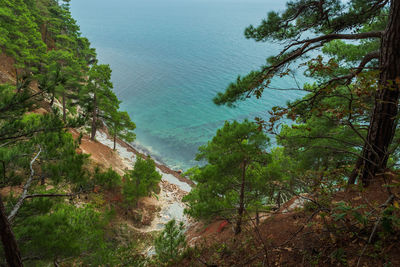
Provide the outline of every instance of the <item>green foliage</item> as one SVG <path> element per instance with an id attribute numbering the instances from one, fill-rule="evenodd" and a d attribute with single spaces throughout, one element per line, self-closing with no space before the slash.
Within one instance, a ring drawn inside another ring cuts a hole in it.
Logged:
<path id="1" fill-rule="evenodd" d="M 184 227 L 182 222 L 178 223 L 174 220 L 170 220 L 165 226 L 165 228 L 155 240 L 154 243 L 157 256 L 160 261 L 165 264 L 172 264 L 177 261 L 178 261 L 183 252 L 186 248 L 186 241 L 184 233 Z"/>
<path id="2" fill-rule="evenodd" d="M 24 255 L 36 256 L 43 260 L 48 260 L 61 259 L 80 256 L 84 253 L 89 253 L 106 245 L 103 242 L 103 232 L 104 222 L 99 213 L 89 207 L 77 208 L 73 206 L 60 203 L 56 205 L 47 213 L 36 216 L 27 216 L 21 225 L 15 225 L 14 230 L 17 238 L 21 240 L 27 240 L 27 242 L 21 242 L 21 250 Z"/>
<path id="3" fill-rule="evenodd" d="M 240 123 L 235 121 L 231 123 L 226 122 L 223 128 L 218 130 L 215 137 L 206 145 L 199 148 L 199 152 L 196 159 L 208 161 L 206 165 L 201 167 L 196 167 L 188 172 L 189 177 L 196 182 L 196 186 L 184 199 L 188 204 L 187 213 L 196 218 L 209 218 L 218 215 L 225 217 L 231 217 L 235 212 L 240 200 L 239 192 L 243 177 L 243 166 L 245 166 L 245 204 L 250 208 L 252 202 L 255 206 L 265 196 L 264 191 L 261 193 L 256 191 L 265 189 L 266 177 L 260 175 L 260 168 L 268 163 L 269 156 L 266 152 L 268 140 L 264 133 L 259 130 L 257 125 L 248 121 Z"/>
<path id="4" fill-rule="evenodd" d="M 269 58 L 266 65 L 261 67 L 259 71 L 252 71 L 248 75 L 239 77 L 235 83 L 230 84 L 224 93 L 218 93 L 214 100 L 215 104 L 233 106 L 238 102 L 254 95 L 258 98 L 268 89 L 272 79 L 286 77 L 291 73 L 291 65 L 299 65 L 298 60 L 302 61 L 301 66 L 305 67 L 304 75 L 316 82 L 297 86 L 306 94 L 300 99 L 287 103 L 287 107 L 274 107 L 270 113 L 269 121 L 258 119 L 259 124 L 271 132 L 277 134 L 277 143 L 284 147 L 284 154 L 298 164 L 295 171 L 300 179 L 308 186 L 319 179 L 329 178 L 339 184 L 353 175 L 354 166 L 364 145 L 367 134 L 367 128 L 374 103 L 374 93 L 377 88 L 378 72 L 373 69 L 379 66 L 377 57 L 368 58 L 368 56 L 380 50 L 380 38 L 361 38 L 356 42 L 334 38 L 320 42 L 303 33 L 310 31 L 323 40 L 329 33 L 347 34 L 351 28 L 354 39 L 358 39 L 357 34 L 384 30 L 387 22 L 388 9 L 384 6 L 372 8 L 368 1 L 327 1 L 317 7 L 316 1 L 290 1 L 283 12 L 270 12 L 258 27 L 250 26 L 245 31 L 246 37 L 261 41 L 284 41 L 289 43 L 278 55 Z M 317 47 L 321 47 L 323 55 L 312 55 L 313 59 L 305 60 L 309 51 L 316 51 Z M 361 61 L 367 59 L 365 67 L 353 76 Z M 398 158 L 398 148 L 392 145 L 393 161 Z M 285 117 L 294 121 L 294 124 L 286 125 L 280 123 Z M 310 45 L 315 47 L 307 47 L 304 54 L 301 46 L 311 40 Z"/>
<path id="5" fill-rule="evenodd" d="M 121 179 L 120 175 L 110 168 L 107 171 L 103 172 L 97 167 L 95 170 L 94 175 L 94 181 L 96 185 L 104 186 L 105 188 L 110 190 L 115 188 L 121 184 Z"/>
<path id="6" fill-rule="evenodd" d="M 137 247 L 139 242 L 136 239 L 135 241 L 130 243 L 126 245 L 120 246 L 116 249 L 115 254 L 114 260 L 108 264 L 122 266 L 130 266 L 139 267 L 148 266 L 145 264 L 149 261 L 138 251 L 138 247 Z"/>
<path id="7" fill-rule="evenodd" d="M 80 104 L 85 112 L 87 100 L 96 93 L 100 97 L 97 107 L 100 120 L 108 114 L 104 110 L 114 111 L 118 109 L 119 102 L 111 89 L 111 69 L 104 65 L 94 65 L 89 72 L 89 66 L 97 62 L 96 55 L 88 40 L 80 35 L 79 28 L 71 16 L 68 1 L 38 0 L 0 1 L 0 47 L 3 53 L 13 59 L 17 79 L 16 84 L 0 84 L 0 188 L 26 185 L 27 195 L 12 222 L 12 229 L 15 233 L 22 255 L 29 265 L 46 265 L 50 262 L 79 258 L 82 263 L 97 265 L 108 264 L 117 265 L 118 261 L 104 238 L 104 229 L 109 219 L 107 212 L 96 210 L 92 207 L 74 203 L 72 196 L 69 203 L 66 195 L 79 194 L 91 189 L 90 174 L 86 166 L 88 155 L 75 153 L 78 145 L 65 129 L 83 126 L 88 114 L 74 114 L 75 106 Z M 111 170 L 102 173 L 95 170 L 94 181 L 110 189 L 120 184 L 120 176 Z M 5 198 L 6 214 L 14 209 L 21 195 L 12 193 Z M 52 110 L 42 115 L 36 114 L 37 108 L 45 108 L 49 96 Z M 57 99 L 61 100 L 63 121 L 59 110 L 54 104 Z M 32 81 L 37 81 L 38 89 L 31 90 Z M 85 86 L 85 77 L 89 77 L 89 83 Z M 125 124 L 127 128 L 132 128 L 132 124 Z M 118 128 L 123 135 L 125 129 Z"/>
<path id="8" fill-rule="evenodd" d="M 72 53 L 66 50 L 52 50 L 47 53 L 46 59 L 47 63 L 42 69 L 42 71 L 39 77 L 39 87 L 51 95 L 51 105 L 55 98 L 61 98 L 64 121 L 66 119 L 66 109 L 71 106 L 79 104 L 79 99 L 78 95 L 84 80 L 83 76 L 84 72 L 83 71 L 86 67 L 84 62 L 83 62 Z"/>
<path id="9" fill-rule="evenodd" d="M 268 58 L 267 63 L 257 71 L 251 71 L 247 76 L 241 76 L 222 93 L 218 93 L 214 100 L 215 104 L 233 106 L 237 102 L 253 96 L 260 97 L 274 78 L 286 77 L 292 73 L 290 66 L 294 64 L 297 69 L 300 62 L 305 68 L 305 75 L 313 79 L 316 83 L 297 86 L 306 93 L 301 99 L 288 103 L 287 107 L 274 107 L 270 113 L 270 119 L 266 122 L 259 119 L 260 126 L 264 126 L 267 130 L 278 134 L 278 144 L 284 146 L 286 155 L 299 162 L 303 170 L 319 172 L 323 171 L 336 172 L 339 181 L 351 175 L 352 167 L 363 147 L 367 131 L 365 125 L 368 125 L 374 102 L 374 93 L 377 88 L 378 73 L 374 70 L 378 65 L 377 56 L 369 57 L 380 50 L 380 39 L 363 37 L 360 35 L 385 30 L 388 16 L 388 5 L 378 5 L 371 7 L 371 2 L 362 0 L 348 1 L 330 1 L 318 2 L 306 0 L 289 1 L 285 10 L 281 12 L 269 12 L 266 19 L 262 21 L 258 27 L 251 26 L 246 29 L 245 36 L 260 42 L 273 41 L 283 41 L 288 43 L 278 55 Z M 295 121 L 296 125 L 280 127 L 279 121 L 285 117 Z M 305 60 L 312 50 L 318 53 L 321 46 L 323 55 L 313 55 L 312 60 Z M 365 60 L 363 68 L 358 68 L 360 63 Z M 341 38 L 339 34 L 348 34 L 346 38 Z M 347 41 L 347 37 L 358 41 Z M 393 156 L 397 157 L 398 151 Z"/>
<path id="10" fill-rule="evenodd" d="M 119 138 L 127 142 L 132 142 L 135 140 L 136 136 L 133 132 L 133 131 L 136 127 L 136 126 L 131 120 L 128 113 L 127 112 L 119 111 L 114 111 L 109 115 L 111 115 L 109 119 L 108 120 L 108 128 L 110 132 L 110 133 L 114 138 L 114 149 L 115 151 L 116 139 L 117 138 Z"/>
<path id="11" fill-rule="evenodd" d="M 366 225 L 368 221 L 368 214 L 362 214 L 359 210 L 366 207 L 365 206 L 365 205 L 361 206 L 353 207 L 343 202 L 339 202 L 335 208 L 334 209 L 335 212 L 332 215 L 335 221 L 344 220 L 351 220 L 353 219 L 363 226 L 367 226 Z"/>
<path id="12" fill-rule="evenodd" d="M 396 233 L 399 233 L 400 227 L 399 205 L 398 203 L 399 202 L 395 202 L 394 205 L 390 206 L 383 212 L 382 221 L 382 229 L 383 227 L 382 235 L 385 237 L 392 237 L 396 235 Z"/>
<path id="13" fill-rule="evenodd" d="M 80 96 L 82 107 L 90 117 L 92 121 L 91 129 L 92 133 L 91 139 L 94 139 L 96 132 L 98 126 L 102 118 L 106 121 L 110 119 L 113 113 L 117 112 L 120 102 L 112 90 L 113 86 L 111 82 L 111 71 L 110 66 L 104 64 L 100 65 L 94 64 L 90 69 L 88 73 L 88 80 L 86 85 L 80 92 Z"/>
<path id="14" fill-rule="evenodd" d="M 39 27 L 35 22 L 35 19 L 26 4 L 23 0 L 5 0 L 0 2 L 0 46 L 6 54 L 10 56 L 15 60 L 15 64 L 17 75 L 17 81 L 27 76 L 31 72 L 37 72 L 38 70 L 40 59 L 46 51 L 46 47 L 41 38 Z"/>
<path id="15" fill-rule="evenodd" d="M 140 197 L 148 196 L 149 194 L 156 191 L 162 176 L 157 172 L 155 164 L 153 160 L 149 157 L 145 160 L 138 156 L 133 170 L 129 170 L 124 177 L 123 187 L 123 191 L 122 191 L 125 203 L 130 207 L 134 204 L 137 205 L 138 201 Z"/>

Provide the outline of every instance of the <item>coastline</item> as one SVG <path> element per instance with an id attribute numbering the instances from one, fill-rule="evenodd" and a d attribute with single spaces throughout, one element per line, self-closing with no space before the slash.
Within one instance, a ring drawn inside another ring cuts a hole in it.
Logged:
<path id="1" fill-rule="evenodd" d="M 158 168 L 164 173 L 172 175 L 180 181 L 187 184 L 191 187 L 195 186 L 194 182 L 188 178 L 183 176 L 178 172 L 172 169 L 165 164 L 155 161 L 155 164 L 157 168 Z M 116 143 L 123 147 L 128 151 L 132 153 L 145 159 L 149 156 L 151 157 L 151 155 L 147 155 L 141 152 L 140 152 L 132 145 L 119 138 L 116 138 Z M 113 140 L 113 139 L 112 135 L 111 137 L 106 126 L 105 126 L 100 129 L 107 135 L 108 139 Z"/>

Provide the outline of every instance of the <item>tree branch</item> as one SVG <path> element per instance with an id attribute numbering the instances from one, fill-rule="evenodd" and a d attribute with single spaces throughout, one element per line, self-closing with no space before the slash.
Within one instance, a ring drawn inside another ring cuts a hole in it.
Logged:
<path id="1" fill-rule="evenodd" d="M 8 217 L 8 220 L 11 222 L 14 218 L 22 205 L 27 195 L 28 190 L 31 185 L 32 181 L 33 181 L 34 173 L 33 165 L 39 156 L 42 150 L 42 149 L 39 145 L 39 150 L 35 157 L 31 160 L 30 164 L 30 168 L 31 172 L 30 176 L 25 185 L 23 189 L 23 192 L 20 197 L 17 203 L 16 204 Z"/>
<path id="2" fill-rule="evenodd" d="M 326 82 L 326 86 L 323 88 L 325 88 L 334 82 L 342 80 L 346 80 L 345 85 L 349 85 L 352 79 L 362 72 L 365 68 L 366 64 L 367 64 L 374 59 L 380 58 L 379 57 L 380 54 L 379 51 L 375 51 L 370 53 L 369 53 L 363 58 L 358 67 L 354 68 L 355 71 L 350 73 L 350 74 L 334 78 Z"/>
<path id="3" fill-rule="evenodd" d="M 64 194 L 55 194 L 57 193 L 51 194 L 34 194 L 28 195 L 24 198 L 26 199 L 30 198 L 43 197 L 71 197 L 79 194 L 80 192 L 76 193 Z"/>
<path id="4" fill-rule="evenodd" d="M 370 32 L 359 33 L 351 34 L 340 34 L 338 33 L 328 34 L 309 39 L 302 40 L 291 44 L 287 47 L 289 48 L 298 45 L 306 43 L 310 43 L 323 42 L 321 41 L 328 42 L 334 40 L 340 39 L 341 40 L 350 40 L 376 38 L 381 38 L 383 34 L 383 31 L 372 31 Z"/>
<path id="5" fill-rule="evenodd" d="M 389 204 L 393 201 L 394 197 L 394 195 L 391 195 L 386 201 L 385 203 L 380 206 L 384 208 L 383 209 L 380 216 L 376 222 L 372 231 L 367 242 L 362 251 L 358 259 L 357 264 L 356 266 L 358 267 L 360 265 L 361 259 L 368 245 L 371 243 L 376 231 L 379 224 L 383 216 L 383 213 Z"/>
<path id="6" fill-rule="evenodd" d="M 28 136 L 36 133 L 43 132 L 50 132 L 58 130 L 70 128 L 69 127 L 67 124 L 66 126 L 51 128 L 50 129 L 44 128 L 37 129 L 26 133 L 22 133 L 18 135 L 2 137 L 0 137 L 0 141 L 3 141 L 13 139 L 17 139 L 19 138 Z M 3 136 L 7 134 L 9 134 L 7 133 L 5 134 L 3 134 Z"/>

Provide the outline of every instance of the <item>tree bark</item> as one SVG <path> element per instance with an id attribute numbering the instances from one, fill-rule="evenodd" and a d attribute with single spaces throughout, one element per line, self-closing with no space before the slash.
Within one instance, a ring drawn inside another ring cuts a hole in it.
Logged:
<path id="1" fill-rule="evenodd" d="M 66 97 L 65 92 L 63 92 L 62 97 L 62 103 L 63 117 L 63 121 L 66 122 Z"/>
<path id="2" fill-rule="evenodd" d="M 23 266 L 21 257 L 20 252 L 9 222 L 6 213 L 5 215 L 5 210 L 3 202 L 0 195 L 0 235 L 7 263 L 11 267 L 16 267 Z"/>
<path id="3" fill-rule="evenodd" d="M 114 141 L 113 145 L 113 149 L 115 152 L 116 148 L 116 134 L 114 134 L 113 139 L 113 143 Z"/>
<path id="4" fill-rule="evenodd" d="M 97 98 L 96 93 L 94 93 L 93 106 L 93 113 L 91 134 L 91 140 L 95 140 L 96 131 L 97 117 Z"/>
<path id="5" fill-rule="evenodd" d="M 55 97 L 54 92 L 51 97 L 50 106 L 53 107 Z"/>
<path id="6" fill-rule="evenodd" d="M 361 157 L 360 156 L 357 160 L 356 164 L 352 172 L 349 177 L 348 184 L 349 185 L 355 184 L 357 178 L 359 174 L 360 169 L 363 163 L 363 158 Z"/>
<path id="7" fill-rule="evenodd" d="M 380 73 L 378 89 L 375 96 L 375 103 L 369 126 L 366 145 L 364 146 L 363 157 L 363 166 L 361 170 L 361 179 L 364 186 L 368 186 L 377 174 L 386 168 L 389 155 L 389 147 L 393 139 L 395 133 L 397 121 L 399 93 L 399 87 L 398 80 L 400 77 L 400 1 L 396 0 L 391 0 L 388 23 L 381 40 L 380 61 Z"/>
<path id="8" fill-rule="evenodd" d="M 256 210 L 256 216 L 255 221 L 256 219 L 256 225 L 258 226 L 260 222 L 260 220 L 258 208 Z"/>
<path id="9" fill-rule="evenodd" d="M 246 161 L 244 161 L 243 164 L 242 178 L 240 192 L 239 200 L 238 217 L 236 224 L 235 231 L 235 235 L 239 234 L 241 231 L 242 219 L 244 211 L 244 197 L 245 185 L 245 181 Z"/>
<path id="10" fill-rule="evenodd" d="M 136 198 L 135 205 L 136 203 L 136 208 L 138 208 L 139 204 L 139 192 L 140 180 L 137 176 L 136 178 Z"/>

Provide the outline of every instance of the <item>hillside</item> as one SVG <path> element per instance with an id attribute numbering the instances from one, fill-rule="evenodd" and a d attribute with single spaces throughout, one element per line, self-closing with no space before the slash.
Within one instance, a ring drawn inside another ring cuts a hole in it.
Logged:
<path id="1" fill-rule="evenodd" d="M 283 44 L 280 53 L 268 58 L 265 66 L 239 77 L 222 92 L 215 94 L 214 104 L 234 107 L 240 102 L 252 97 L 259 99 L 270 90 L 300 90 L 301 97 L 282 106 L 272 107 L 265 116 L 226 121 L 210 140 L 199 147 L 195 160 L 199 163 L 185 172 L 173 170 L 132 147 L 136 126 L 128 112 L 121 109 L 121 100 L 116 96 L 111 78 L 112 71 L 109 65 L 99 63 L 96 51 L 81 33 L 78 24 L 71 15 L 69 1 L 41 0 L 2 0 L 0 7 L 0 266 L 320 266 L 400 266 L 400 196 L 398 110 L 400 94 L 400 37 L 400 1 L 375 0 L 372 7 L 369 1 L 291 1 L 282 12 L 271 11 L 259 25 L 246 27 L 245 36 L 258 42 L 279 42 Z M 304 69 L 304 75 L 312 81 L 293 88 L 276 88 L 271 85 L 274 79 L 293 76 L 292 67 Z"/>
<path id="2" fill-rule="evenodd" d="M 382 261 L 389 261 L 392 266 L 398 266 L 400 262 L 397 233 L 386 237 L 377 226 L 383 221 L 388 208 L 388 202 L 400 193 L 398 189 L 388 192 L 383 181 L 378 182 L 362 192 L 356 188 L 352 188 L 347 191 L 334 194 L 329 205 L 323 200 L 323 196 L 315 196 L 301 195 L 292 199 L 276 211 L 264 213 L 258 225 L 254 217 L 250 217 L 245 229 L 241 234 L 235 236 L 232 225 L 224 220 L 218 220 L 210 224 L 200 225 L 188 231 L 188 243 L 196 249 L 187 255 L 175 266 L 311 266 L 383 266 Z"/>
<path id="3" fill-rule="evenodd" d="M 70 15 L 68 2 L 60 3 L 44 0 L 35 2 L 24 1 L 2 2 L 0 6 L 2 34 L 2 52 L 0 56 L 1 130 L 1 143 L 0 150 L 3 176 L 0 190 L 1 232 L 2 247 L 0 264 L 15 266 L 29 265 L 40 266 L 51 262 L 55 265 L 71 266 L 71 264 L 102 263 L 117 265 L 133 261 L 139 264 L 152 246 L 152 239 L 163 227 L 165 223 L 176 217 L 184 221 L 182 197 L 190 190 L 191 182 L 167 167 L 138 152 L 124 141 L 131 141 L 136 137 L 132 132 L 135 126 L 126 113 L 118 110 L 119 101 L 113 93 L 110 78 L 111 71 L 107 65 L 98 65 L 95 52 L 88 40 L 80 35 L 79 28 Z M 148 168 L 141 176 L 152 175 L 157 182 L 139 192 L 131 180 L 137 178 L 131 176 L 139 165 Z"/>

